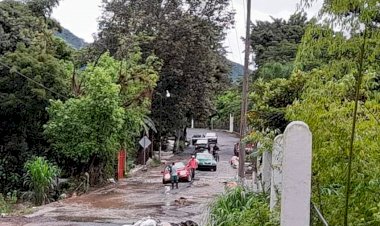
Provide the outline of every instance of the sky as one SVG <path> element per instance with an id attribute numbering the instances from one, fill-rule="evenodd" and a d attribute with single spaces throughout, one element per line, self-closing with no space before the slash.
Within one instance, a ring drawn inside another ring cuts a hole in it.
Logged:
<path id="1" fill-rule="evenodd" d="M 101 0 L 62 0 L 57 8 L 53 12 L 52 17 L 58 20 L 62 26 L 68 29 L 77 36 L 84 39 L 87 42 L 93 42 L 93 36 L 97 31 L 97 27 L 98 19 L 101 14 Z M 244 56 L 244 44 L 240 38 L 245 36 L 246 8 L 247 0 L 231 0 L 231 4 L 230 7 L 236 12 L 235 19 L 235 24 L 234 28 L 227 31 L 227 35 L 224 44 L 228 53 L 226 57 L 230 60 L 238 63 L 243 64 Z M 266 20 L 271 21 L 270 17 L 288 19 L 290 15 L 296 12 L 297 6 L 300 0 L 252 0 L 251 15 L 251 21 L 255 22 L 258 20 L 264 21 Z M 315 16 L 321 4 L 319 0 L 313 7 L 307 10 L 308 16 L 309 18 Z"/>

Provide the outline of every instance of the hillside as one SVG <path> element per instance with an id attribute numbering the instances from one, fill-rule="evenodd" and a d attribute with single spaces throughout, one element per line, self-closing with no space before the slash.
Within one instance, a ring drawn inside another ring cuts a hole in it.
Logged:
<path id="1" fill-rule="evenodd" d="M 88 44 L 82 39 L 77 36 L 67 29 L 63 27 L 62 32 L 58 33 L 56 33 L 57 36 L 61 38 L 67 43 L 71 46 L 76 49 L 80 49 L 84 47 Z M 244 68 L 241 64 L 228 60 L 228 64 L 231 65 L 231 68 L 230 77 L 233 82 L 239 81 L 238 80 L 243 76 L 244 72 Z"/>
<path id="2" fill-rule="evenodd" d="M 231 68 L 230 77 L 233 82 L 235 82 L 241 78 L 243 76 L 244 72 L 244 66 L 235 62 L 231 61 L 228 61 L 228 62 L 231 66 Z"/>
<path id="3" fill-rule="evenodd" d="M 61 38 L 67 43 L 71 46 L 76 49 L 80 49 L 87 45 L 89 43 L 87 43 L 82 39 L 78 37 L 68 30 L 69 29 L 62 28 L 62 32 L 58 33 L 57 31 L 56 35 Z"/>

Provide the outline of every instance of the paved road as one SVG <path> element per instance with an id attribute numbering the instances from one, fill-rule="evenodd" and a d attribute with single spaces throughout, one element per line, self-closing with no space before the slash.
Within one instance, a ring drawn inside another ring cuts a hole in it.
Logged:
<path id="1" fill-rule="evenodd" d="M 5 225 L 41 226 L 46 225 L 60 225 L 64 226 L 73 225 L 77 225 L 86 226 L 90 225 L 99 226 L 107 225 L 108 226 L 130 224 L 144 217 L 150 216 L 165 221 L 176 223 L 186 220 L 193 220 L 202 226 L 206 217 L 207 207 L 211 200 L 218 194 L 222 193 L 224 190 L 223 182 L 230 180 L 236 177 L 236 170 L 229 166 L 228 162 L 233 154 L 233 144 L 238 140 L 235 136 L 225 132 L 217 132 L 218 136 L 218 145 L 221 149 L 220 154 L 220 161 L 216 172 L 206 171 L 197 171 L 196 178 L 192 184 L 188 183 L 180 183 L 179 190 L 175 189 L 168 192 L 168 187 L 163 186 L 161 173 L 162 167 L 153 168 L 146 172 L 120 182 L 118 184 L 106 187 L 99 190 L 79 197 L 67 199 L 63 201 L 57 202 L 38 208 L 36 212 L 23 218 L 0 219 L 0 226 Z M 185 152 L 178 156 L 171 158 L 186 162 L 193 150 L 191 145 Z M 190 138 L 193 134 L 200 133 L 205 133 L 209 130 L 199 129 L 188 129 L 188 137 Z M 185 197 L 187 201 L 182 205 L 175 201 L 181 197 Z"/>

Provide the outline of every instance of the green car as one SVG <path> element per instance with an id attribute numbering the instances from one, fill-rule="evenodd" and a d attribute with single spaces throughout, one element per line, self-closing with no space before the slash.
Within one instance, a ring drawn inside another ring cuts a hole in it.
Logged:
<path id="1" fill-rule="evenodd" d="M 217 167 L 217 163 L 213 156 L 207 152 L 201 152 L 203 153 L 198 153 L 196 154 L 196 158 L 198 162 L 198 169 L 209 169 L 212 171 L 216 171 Z"/>

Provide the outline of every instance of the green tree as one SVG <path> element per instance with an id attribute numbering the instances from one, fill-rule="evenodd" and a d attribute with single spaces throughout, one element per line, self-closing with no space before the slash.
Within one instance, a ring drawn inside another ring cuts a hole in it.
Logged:
<path id="1" fill-rule="evenodd" d="M 51 14 L 54 8 L 59 5 L 60 0 L 24 0 L 31 11 L 35 13 L 37 16 L 50 17 Z"/>
<path id="2" fill-rule="evenodd" d="M 306 32 L 301 46 L 297 55 L 297 67 L 306 71 L 307 80 L 300 99 L 293 104 L 287 111 L 287 118 L 291 120 L 303 120 L 309 125 L 313 134 L 313 191 L 312 198 L 323 210 L 325 216 L 331 225 L 379 225 L 379 197 L 377 191 L 379 170 L 378 163 L 380 159 L 378 155 L 379 143 L 379 97 L 378 82 L 379 60 L 379 27 L 377 20 L 379 13 L 378 5 L 371 1 L 325 1 L 321 13 L 329 16 L 327 22 L 321 26 L 311 26 Z M 356 114 L 355 140 L 351 147 L 352 127 L 351 121 Z M 332 31 L 331 27 L 337 24 L 345 28 L 345 34 Z M 347 183 L 349 165 L 352 167 L 351 180 Z M 342 213 L 345 209 L 349 211 L 348 222 Z M 346 197 L 350 198 L 347 206 Z M 356 102 L 358 107 L 356 113 L 355 109 Z"/>
<path id="3" fill-rule="evenodd" d="M 2 147 L 0 151 L 1 155 L 1 159 L 0 176 L 3 182 L 0 187 L 3 192 L 7 191 L 12 188 L 20 188 L 19 180 L 23 172 L 23 160 L 25 161 L 33 155 L 43 155 L 48 153 L 48 145 L 43 135 L 43 130 L 42 126 L 48 119 L 46 108 L 49 104 L 48 100 L 64 98 L 68 93 L 68 76 L 67 69 L 71 65 L 63 60 L 58 59 L 46 52 L 46 48 L 39 46 L 27 48 L 21 43 L 15 52 L 6 54 L 0 58 L 1 65 L 0 70 L 1 78 L 0 82 L 1 88 L 1 100 L 0 104 L 1 114 L 0 142 Z M 19 74 L 21 73 L 39 83 L 37 84 Z"/>
<path id="4" fill-rule="evenodd" d="M 255 64 L 259 68 L 268 63 L 278 63 L 285 64 L 291 62 L 293 62 L 296 56 L 298 46 L 301 41 L 303 35 L 307 24 L 307 19 L 306 14 L 297 13 L 292 15 L 291 15 L 288 21 L 272 18 L 273 22 L 263 21 L 258 21 L 252 25 L 251 38 L 251 44 L 255 57 Z"/>
<path id="5" fill-rule="evenodd" d="M 172 93 L 172 97 L 164 101 L 161 109 L 159 95 L 153 95 L 153 117 L 157 123 L 161 110 L 164 128 L 160 128 L 164 132 L 175 132 L 176 137 L 186 127 L 190 117 L 207 120 L 208 116 L 215 112 L 212 100 L 215 90 L 221 89 L 220 83 L 227 82 L 228 68 L 225 60 L 222 56 L 224 52 L 222 45 L 225 29 L 231 25 L 232 19 L 232 13 L 228 11 L 228 1 L 221 0 L 203 1 L 192 0 L 188 1 L 171 0 L 167 1 L 109 1 L 104 6 L 105 13 L 100 23 L 101 31 L 99 35 L 99 39 L 95 44 L 100 49 L 109 50 L 112 55 L 122 59 L 132 40 L 138 38 L 144 56 L 154 52 L 163 62 L 157 87 L 156 92 L 164 94 L 166 89 Z"/>
<path id="6" fill-rule="evenodd" d="M 117 61 L 105 54 L 99 60 L 97 65 L 89 65 L 78 77 L 82 86 L 78 96 L 64 101 L 53 101 L 48 110 L 50 118 L 45 128 L 45 132 L 50 139 L 54 149 L 61 158 L 58 162 L 62 163 L 67 172 L 80 173 L 86 171 L 90 173 L 90 180 L 92 184 L 100 182 L 114 175 L 116 154 L 121 148 L 131 148 L 134 144 L 134 140 L 141 130 L 144 118 L 149 112 L 151 93 L 158 78 L 157 73 L 157 59 L 153 56 L 149 57 L 143 65 L 140 52 L 134 52 L 127 61 Z"/>
<path id="7" fill-rule="evenodd" d="M 49 147 L 43 134 L 42 125 L 46 123 L 48 119 L 46 109 L 49 99 L 57 99 L 64 98 L 69 95 L 69 79 L 68 72 L 73 70 L 70 62 L 72 51 L 61 41 L 52 36 L 52 31 L 48 29 L 47 20 L 37 16 L 23 2 L 7 0 L 0 2 L 0 100 L 0 180 L 0 193 L 22 188 L 21 177 L 24 172 L 23 168 L 25 161 L 35 155 L 48 155 Z"/>

